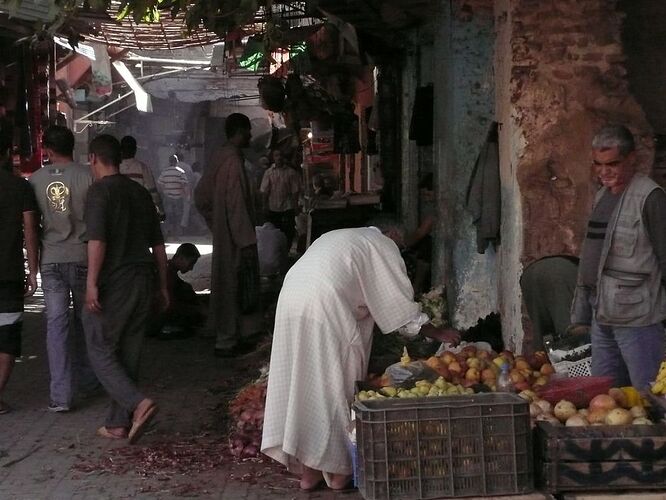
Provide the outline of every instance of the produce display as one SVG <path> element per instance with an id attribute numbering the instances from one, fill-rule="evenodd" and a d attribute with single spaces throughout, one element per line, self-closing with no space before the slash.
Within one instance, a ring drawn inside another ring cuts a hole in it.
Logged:
<path id="1" fill-rule="evenodd" d="M 459 352 L 445 351 L 439 355 L 419 361 L 414 361 L 405 347 L 397 365 L 405 370 L 413 368 L 415 373 L 419 373 L 418 366 L 423 366 L 425 370 L 420 378 L 398 383 L 393 381 L 390 373 L 391 367 L 382 376 L 369 380 L 376 387 L 372 390 L 360 391 L 357 395 L 357 400 L 370 400 L 396 397 L 401 398 L 426 397 L 469 394 L 477 392 L 489 392 L 497 390 L 497 380 L 503 366 L 509 366 L 509 375 L 517 391 L 536 388 L 547 384 L 554 370 L 545 352 L 538 352 L 528 356 L 515 355 L 510 351 L 505 350 L 498 354 L 492 351 L 479 350 L 473 345 L 466 345 Z"/>
<path id="2" fill-rule="evenodd" d="M 652 385 L 651 390 L 653 394 L 658 395 L 666 395 L 666 361 L 662 361 L 655 383 Z"/>
<path id="3" fill-rule="evenodd" d="M 405 398 L 428 397 L 454 395 L 462 395 L 466 394 L 470 395 L 475 393 L 474 389 L 470 387 L 466 388 L 459 384 L 455 385 L 446 381 L 441 375 L 432 383 L 426 380 L 420 380 L 416 382 L 413 388 L 409 389 L 387 386 L 383 387 L 377 391 L 371 390 L 365 391 L 361 391 L 356 395 L 356 399 L 360 401 L 381 399 L 397 397 L 398 398 Z"/>
<path id="4" fill-rule="evenodd" d="M 259 456 L 264 417 L 267 382 L 266 377 L 262 378 L 242 388 L 235 398 L 229 403 L 229 411 L 232 421 L 232 428 L 229 439 L 230 452 L 237 458 L 253 458 Z"/>
<path id="5" fill-rule="evenodd" d="M 652 425 L 653 423 L 649 418 L 640 395 L 633 387 L 611 388 L 607 394 L 600 394 L 594 397 L 586 408 L 577 408 L 571 401 L 561 400 L 554 405 L 540 398 L 534 391 L 528 390 L 521 391 L 518 395 L 530 403 L 530 415 L 533 421 L 545 421 L 557 426 L 565 425 L 569 427 L 580 426 L 619 425 Z"/>

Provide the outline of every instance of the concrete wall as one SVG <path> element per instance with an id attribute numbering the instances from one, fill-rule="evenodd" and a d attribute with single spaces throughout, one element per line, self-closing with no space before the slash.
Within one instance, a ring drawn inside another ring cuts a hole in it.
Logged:
<path id="1" fill-rule="evenodd" d="M 435 183 L 437 187 L 439 219 L 435 237 L 434 282 L 445 282 L 448 287 L 449 301 L 454 325 L 460 328 L 472 326 L 480 318 L 498 309 L 497 256 L 491 248 L 483 255 L 476 253 L 475 232 L 470 215 L 464 206 L 467 187 L 474 164 L 494 115 L 494 92 L 493 57 L 495 39 L 492 0 L 458 1 L 442 2 L 441 17 L 438 21 L 434 49 L 435 117 L 435 141 L 433 152 Z"/>
<path id="2" fill-rule="evenodd" d="M 522 305 L 519 282 L 522 271 L 521 257 L 523 246 L 523 233 L 522 200 L 515 168 L 524 152 L 525 145 L 522 129 L 512 116 L 513 111 L 510 87 L 512 65 L 511 46 L 512 23 L 510 6 L 511 0 L 498 0 L 495 5 L 496 34 L 497 32 L 495 61 L 496 95 L 496 112 L 497 120 L 501 125 L 499 130 L 501 194 L 502 198 L 501 215 L 501 244 L 498 257 L 498 293 L 504 339 L 508 349 L 519 350 L 523 340 Z"/>

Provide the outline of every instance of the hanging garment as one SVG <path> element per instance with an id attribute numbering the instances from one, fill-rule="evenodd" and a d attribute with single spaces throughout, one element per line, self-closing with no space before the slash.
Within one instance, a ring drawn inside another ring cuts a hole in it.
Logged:
<path id="1" fill-rule="evenodd" d="M 473 217 L 473 221 L 477 231 L 477 251 L 483 254 L 490 243 L 495 247 L 500 243 L 501 197 L 500 193 L 501 189 L 499 166 L 498 124 L 493 122 L 475 164 L 467 191 L 466 205 Z"/>
<path id="2" fill-rule="evenodd" d="M 416 90 L 412 116 L 410 124 L 409 135 L 409 140 L 415 140 L 418 146 L 433 145 L 434 104 L 434 88 L 432 84 L 417 88 Z"/>

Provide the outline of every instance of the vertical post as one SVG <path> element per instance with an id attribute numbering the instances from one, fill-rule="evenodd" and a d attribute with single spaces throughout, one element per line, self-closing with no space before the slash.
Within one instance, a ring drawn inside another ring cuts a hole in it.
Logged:
<path id="1" fill-rule="evenodd" d="M 408 38 L 410 48 L 405 56 L 402 69 L 401 80 L 400 134 L 401 148 L 401 179 L 400 220 L 409 231 L 415 230 L 418 225 L 418 147 L 409 137 L 412 114 L 419 77 L 418 51 L 416 50 L 414 42 L 415 35 L 413 32 Z"/>

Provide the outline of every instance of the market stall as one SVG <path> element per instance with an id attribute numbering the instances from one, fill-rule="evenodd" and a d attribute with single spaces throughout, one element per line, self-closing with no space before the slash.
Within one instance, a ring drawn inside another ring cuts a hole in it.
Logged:
<path id="1" fill-rule="evenodd" d="M 402 499 L 477 496 L 526 493 L 535 489 L 550 493 L 632 490 L 666 490 L 666 425 L 663 421 L 665 402 L 662 395 L 666 378 L 666 361 L 649 395 L 632 387 L 612 388 L 612 378 L 569 375 L 572 363 L 590 364 L 587 358 L 556 367 L 565 372 L 559 374 L 544 351 L 524 356 L 505 351 L 497 353 L 468 345 L 461 348 L 443 351 L 426 359 L 412 359 L 407 354 L 380 376 L 371 378 L 367 387 L 357 393 L 353 408 L 356 418 L 355 428 L 350 434 L 356 456 L 356 480 L 363 497 L 370 499 Z"/>

